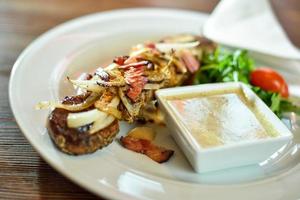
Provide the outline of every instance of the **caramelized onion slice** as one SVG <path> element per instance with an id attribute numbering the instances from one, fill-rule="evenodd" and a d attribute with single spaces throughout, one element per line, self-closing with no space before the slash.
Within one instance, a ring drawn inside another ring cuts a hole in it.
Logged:
<path id="1" fill-rule="evenodd" d="M 107 115 L 107 117 L 103 119 L 97 119 L 92 126 L 89 131 L 90 134 L 92 134 L 100 130 L 105 128 L 111 124 L 115 119 L 113 116 Z"/>
<path id="2" fill-rule="evenodd" d="M 199 41 L 193 41 L 195 42 L 179 43 L 156 43 L 155 46 L 159 51 L 164 52 L 170 52 L 172 50 L 178 50 L 192 48 L 196 47 L 200 44 Z"/>
<path id="3" fill-rule="evenodd" d="M 110 125 L 115 119 L 113 116 L 107 114 L 107 113 L 100 111 L 97 109 L 93 109 L 93 110 L 77 113 L 72 113 L 68 114 L 67 121 L 67 123 L 68 127 L 72 128 L 76 128 L 93 123 L 89 131 L 90 134 L 92 134 Z"/>
<path id="4" fill-rule="evenodd" d="M 117 108 L 118 104 L 119 106 L 120 100 L 117 96 L 112 99 L 112 101 L 108 104 L 106 104 L 99 100 L 94 103 L 96 104 L 94 104 L 97 109 L 115 117 L 115 118 L 120 119 L 122 118 L 122 114 Z"/>
<path id="5" fill-rule="evenodd" d="M 153 83 L 155 84 L 148 83 L 146 84 L 145 84 L 143 89 L 148 90 L 157 90 L 161 88 L 161 86 L 162 85 L 158 84 Z"/>
<path id="6" fill-rule="evenodd" d="M 67 117 L 67 123 L 68 127 L 73 128 L 75 128 L 90 124 L 97 120 L 104 120 L 107 116 L 107 114 L 96 109 L 91 110 L 77 113 L 69 113 Z"/>
<path id="7" fill-rule="evenodd" d="M 68 79 L 73 85 L 85 90 L 97 93 L 99 93 L 103 92 L 104 88 L 105 87 L 103 87 L 99 85 L 98 86 L 98 81 L 93 79 L 91 80 L 74 80 Z"/>
<path id="8" fill-rule="evenodd" d="M 42 101 L 38 103 L 35 107 L 38 110 L 43 109 L 47 109 L 51 108 L 52 109 L 57 108 L 61 108 L 65 109 L 69 111 L 80 111 L 85 109 L 89 107 L 94 104 L 94 102 L 98 99 L 99 95 L 100 94 L 95 93 L 91 93 L 83 103 L 77 104 L 64 104 L 53 101 Z"/>
<path id="9" fill-rule="evenodd" d="M 69 113 L 67 119 L 67 123 L 68 127 L 72 128 L 76 128 L 93 123 L 93 124 L 89 131 L 92 134 L 106 127 L 111 123 L 114 121 L 115 117 L 109 113 L 96 109 L 91 110 L 77 113 Z M 112 109 L 116 109 L 120 101 L 119 97 L 114 97 L 105 107 Z M 122 113 L 118 114 L 121 115 L 121 114 Z"/>
<path id="10" fill-rule="evenodd" d="M 146 52 L 148 52 L 152 49 L 146 48 L 142 48 L 136 51 L 133 51 L 130 55 L 130 57 L 135 57 L 142 54 Z"/>
<path id="11" fill-rule="evenodd" d="M 126 83 L 124 79 L 120 79 L 118 80 L 112 81 L 108 81 L 98 80 L 97 83 L 99 86 L 106 87 L 120 87 L 125 86 Z"/>

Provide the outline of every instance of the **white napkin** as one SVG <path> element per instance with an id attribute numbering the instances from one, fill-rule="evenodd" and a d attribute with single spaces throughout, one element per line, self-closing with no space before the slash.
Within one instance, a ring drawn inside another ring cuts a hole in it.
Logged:
<path id="1" fill-rule="evenodd" d="M 222 0 L 213 12 L 203 28 L 203 34 L 207 37 L 221 44 L 247 49 L 271 55 L 289 59 L 295 59 L 300 60 L 300 50 L 295 47 L 290 41 L 279 23 L 272 10 L 268 0 Z"/>

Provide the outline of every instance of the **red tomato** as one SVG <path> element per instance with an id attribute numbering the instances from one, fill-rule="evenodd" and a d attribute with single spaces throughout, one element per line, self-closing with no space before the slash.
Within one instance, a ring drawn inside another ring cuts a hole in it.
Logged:
<path id="1" fill-rule="evenodd" d="M 289 95 L 288 86 L 283 77 L 278 73 L 272 69 L 265 67 L 261 68 L 259 68 L 255 70 L 251 73 L 250 78 L 251 84 L 252 84 L 261 88 L 268 91 L 276 92 L 280 93 L 282 97 L 288 97 Z"/>

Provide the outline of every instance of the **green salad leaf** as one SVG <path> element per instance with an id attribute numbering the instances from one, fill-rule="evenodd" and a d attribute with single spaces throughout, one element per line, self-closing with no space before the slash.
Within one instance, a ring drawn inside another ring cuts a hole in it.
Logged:
<path id="1" fill-rule="evenodd" d="M 219 82 L 230 82 L 234 81 L 235 82 L 239 81 L 244 83 L 249 84 L 249 76 L 252 70 L 254 70 L 254 61 L 249 58 L 247 51 L 243 50 L 237 50 L 233 52 L 224 51 L 218 48 L 214 53 L 208 54 L 205 56 L 201 64 L 201 67 L 196 76 L 194 84 L 210 83 Z"/>
<path id="2" fill-rule="evenodd" d="M 219 82 L 242 82 L 248 85 L 270 108 L 278 117 L 282 117 L 283 112 L 294 112 L 300 115 L 300 108 L 288 100 L 287 99 L 283 99 L 279 93 L 264 90 L 259 87 L 251 85 L 250 80 L 250 75 L 253 70 L 255 70 L 255 65 L 254 60 L 250 58 L 248 52 L 245 50 L 240 50 L 230 51 L 218 48 L 212 53 L 210 53 L 204 56 L 203 60 L 201 62 L 201 67 L 196 74 L 194 80 L 194 84 L 214 83 Z"/>

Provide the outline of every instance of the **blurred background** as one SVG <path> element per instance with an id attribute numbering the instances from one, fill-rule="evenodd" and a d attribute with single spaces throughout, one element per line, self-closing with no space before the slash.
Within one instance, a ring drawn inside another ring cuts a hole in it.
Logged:
<path id="1" fill-rule="evenodd" d="M 205 12 L 211 12 L 219 0 L 188 0 L 186 1 L 178 0 L 111 0 L 107 1 L 103 0 L 0 0 L 0 44 L 1 48 L 6 50 L 0 52 L 0 65 L 12 65 L 16 59 L 21 50 L 27 46 L 34 38 L 51 28 L 61 23 L 74 18 L 91 13 L 116 9 L 134 7 L 163 7 L 195 10 Z"/>

